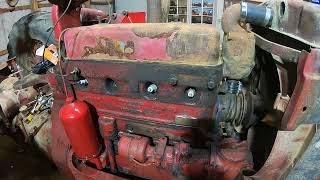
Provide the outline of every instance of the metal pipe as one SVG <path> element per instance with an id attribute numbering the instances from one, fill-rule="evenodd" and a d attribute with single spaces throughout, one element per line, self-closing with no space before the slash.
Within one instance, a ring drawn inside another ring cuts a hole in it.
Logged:
<path id="1" fill-rule="evenodd" d="M 229 6 L 224 12 L 222 16 L 222 29 L 224 32 L 226 34 L 230 32 L 231 32 L 234 27 L 234 26 L 238 24 L 240 19 L 240 12 L 241 8 L 240 4 L 236 4 Z"/>
<path id="2" fill-rule="evenodd" d="M 273 18 L 273 13 L 272 9 L 264 6 L 252 4 L 253 3 L 242 2 L 241 4 L 240 17 L 240 21 L 243 22 L 249 23 L 266 27 L 270 26 Z"/>
<path id="3" fill-rule="evenodd" d="M 161 22 L 161 0 L 147 0 L 147 22 L 150 23 L 157 23 Z"/>
<path id="4" fill-rule="evenodd" d="M 235 4 L 227 8 L 224 13 L 222 17 L 222 28 L 225 34 L 226 34 L 232 31 L 235 25 L 240 24 L 238 23 L 243 22 L 261 26 L 266 27 L 270 26 L 272 22 L 273 16 L 273 11 L 271 8 L 264 6 L 252 4 L 252 3 L 243 2 L 240 4 Z"/>

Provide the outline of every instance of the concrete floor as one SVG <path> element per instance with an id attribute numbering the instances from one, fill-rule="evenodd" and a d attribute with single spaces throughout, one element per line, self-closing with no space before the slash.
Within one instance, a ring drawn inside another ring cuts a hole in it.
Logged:
<path id="1" fill-rule="evenodd" d="M 0 135 L 0 180 L 62 180 L 66 178 L 59 174 L 57 170 L 54 166 L 42 153 L 38 151 L 34 148 L 28 147 L 23 147 L 19 145 L 10 137 L 4 135 Z"/>

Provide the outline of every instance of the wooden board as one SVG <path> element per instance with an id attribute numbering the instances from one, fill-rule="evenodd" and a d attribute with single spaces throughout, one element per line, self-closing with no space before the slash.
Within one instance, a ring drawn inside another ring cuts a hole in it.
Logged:
<path id="1" fill-rule="evenodd" d="M 4 55 L 8 54 L 8 51 L 6 50 L 0 50 L 0 56 L 4 56 Z"/>

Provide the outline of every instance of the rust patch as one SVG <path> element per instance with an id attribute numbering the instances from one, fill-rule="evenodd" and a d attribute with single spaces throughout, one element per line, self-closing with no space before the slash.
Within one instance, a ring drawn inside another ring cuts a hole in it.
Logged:
<path id="1" fill-rule="evenodd" d="M 225 76 L 226 76 L 232 79 L 241 79 L 247 77 L 251 72 L 255 64 L 254 62 L 255 48 L 255 41 L 253 33 L 249 33 L 247 32 L 239 26 L 236 26 L 232 32 L 230 32 L 228 36 L 225 36 L 223 44 L 223 59 L 225 63 Z"/>
<path id="2" fill-rule="evenodd" d="M 315 131 L 315 125 L 301 125 L 294 131 L 279 131 L 273 147 L 272 151 L 269 156 L 263 167 L 254 175 L 249 178 L 256 179 L 267 179 L 265 180 L 281 179 L 285 178 L 290 170 L 294 167 L 297 161 L 301 156 L 305 150 L 308 146 L 314 135 Z"/>
<path id="3" fill-rule="evenodd" d="M 167 24 L 166 26 L 162 26 L 158 24 L 154 24 L 154 26 L 150 26 L 147 24 L 141 24 L 138 26 L 133 28 L 132 30 L 135 35 L 141 38 L 143 38 L 147 37 L 151 39 L 158 38 L 167 38 L 171 37 L 174 33 L 179 31 L 182 29 L 176 24 Z"/>
<path id="4" fill-rule="evenodd" d="M 94 47 L 85 46 L 85 53 L 83 56 L 83 57 L 87 57 L 92 54 L 103 54 L 111 56 L 115 56 L 119 58 L 127 57 L 128 56 L 134 53 L 134 42 L 132 41 L 121 41 L 113 40 L 109 38 L 105 37 L 99 37 L 97 40 L 97 45 Z"/>

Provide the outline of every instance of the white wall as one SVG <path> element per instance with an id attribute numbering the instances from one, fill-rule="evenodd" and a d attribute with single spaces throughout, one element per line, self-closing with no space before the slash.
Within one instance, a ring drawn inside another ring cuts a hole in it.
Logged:
<path id="1" fill-rule="evenodd" d="M 13 24 L 17 21 L 23 16 L 29 14 L 27 13 L 31 13 L 31 10 L 21 10 L 17 11 L 9 12 L 2 14 L 0 14 L 0 51 L 3 50 L 5 50 L 7 47 L 8 40 L 8 36 L 11 30 Z M 31 0 L 20 0 L 17 6 L 30 5 Z M 0 0 L 0 8 L 6 8 L 10 7 L 6 4 L 5 0 Z M 0 61 L 6 61 L 7 59 L 7 55 L 3 56 L 0 56 Z M 43 8 L 40 10 L 46 11 L 50 11 L 50 8 Z M 44 2 L 47 3 L 49 2 Z"/>
<path id="2" fill-rule="evenodd" d="M 146 12 L 147 14 L 147 0 L 116 0 L 115 3 L 116 12 L 118 13 L 122 13 L 125 9 L 126 10 L 129 12 Z M 161 8 L 160 6 L 159 8 Z"/>

